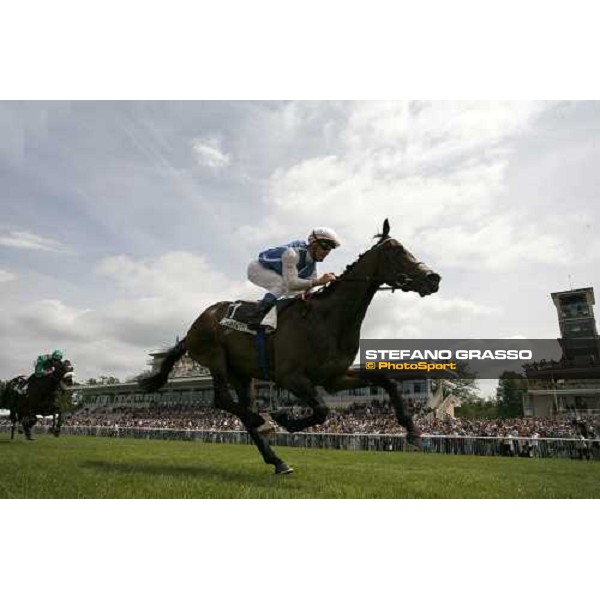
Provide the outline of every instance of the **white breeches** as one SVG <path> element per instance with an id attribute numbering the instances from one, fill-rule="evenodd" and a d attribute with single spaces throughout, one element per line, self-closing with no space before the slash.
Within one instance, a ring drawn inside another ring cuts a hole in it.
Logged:
<path id="1" fill-rule="evenodd" d="M 282 297 L 288 293 L 283 277 L 274 271 L 266 268 L 257 260 L 255 260 L 248 265 L 247 274 L 249 280 L 256 285 L 265 289 L 278 298 Z"/>

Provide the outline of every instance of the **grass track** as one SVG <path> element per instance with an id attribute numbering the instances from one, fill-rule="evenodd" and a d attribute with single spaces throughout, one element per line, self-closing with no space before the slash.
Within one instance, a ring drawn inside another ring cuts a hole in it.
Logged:
<path id="1" fill-rule="evenodd" d="M 67 436 L 57 439 L 42 435 L 33 443 L 24 442 L 22 436 L 11 442 L 6 435 L 0 434 L 0 498 L 596 498 L 600 497 L 600 462 L 587 462 L 564 459 L 531 459 L 434 455 L 430 454 L 314 450 L 280 447 L 277 452 L 294 467 L 296 472 L 289 476 L 274 476 L 271 467 L 264 464 L 255 448 L 250 446 L 168 441 L 154 441 Z"/>

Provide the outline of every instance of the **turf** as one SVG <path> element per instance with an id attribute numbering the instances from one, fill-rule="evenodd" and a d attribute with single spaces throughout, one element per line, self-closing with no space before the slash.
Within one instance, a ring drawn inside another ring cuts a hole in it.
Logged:
<path id="1" fill-rule="evenodd" d="M 534 459 L 438 455 L 432 454 L 370 452 L 277 448 L 278 454 L 295 467 L 295 473 L 287 476 L 275 476 L 271 467 L 264 464 L 254 446 L 65 436 L 58 439 L 41 435 L 33 444 L 20 438 L 10 442 L 8 436 L 0 434 L 0 498 L 598 498 L 600 494 L 600 462 L 587 462 L 564 459 Z"/>

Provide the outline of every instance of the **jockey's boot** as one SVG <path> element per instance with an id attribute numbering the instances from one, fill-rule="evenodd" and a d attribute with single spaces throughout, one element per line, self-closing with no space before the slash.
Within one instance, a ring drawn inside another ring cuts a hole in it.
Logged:
<path id="1" fill-rule="evenodd" d="M 258 329 L 263 319 L 273 306 L 277 303 L 277 297 L 270 293 L 267 293 L 259 303 L 256 312 L 247 319 L 247 325 L 252 329 Z"/>

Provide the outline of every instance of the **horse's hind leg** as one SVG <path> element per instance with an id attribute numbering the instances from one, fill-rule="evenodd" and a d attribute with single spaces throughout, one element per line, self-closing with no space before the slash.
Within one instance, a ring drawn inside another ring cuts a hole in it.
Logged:
<path id="1" fill-rule="evenodd" d="M 239 416 L 247 430 L 251 438 L 258 449 L 266 464 L 274 465 L 276 474 L 289 474 L 293 472 L 292 468 L 276 455 L 264 434 L 255 428 L 249 427 L 245 424 L 244 420 L 249 414 L 256 415 L 251 409 L 252 399 L 250 389 L 250 379 L 246 379 L 232 382 L 238 397 L 240 407 Z"/>
<path id="2" fill-rule="evenodd" d="M 215 407 L 226 411 L 238 417 L 242 422 L 260 453 L 266 463 L 274 465 L 276 473 L 290 473 L 292 469 L 274 453 L 266 439 L 256 429 L 266 422 L 261 416 L 253 412 L 249 408 L 251 401 L 249 387 L 250 381 L 232 381 L 240 402 L 235 402 L 229 391 L 226 377 L 219 372 L 211 371 L 214 387 Z"/>
<path id="3" fill-rule="evenodd" d="M 225 375 L 219 371 L 210 370 L 213 379 L 214 393 L 214 402 L 215 408 L 223 410 L 237 416 L 248 430 L 257 428 L 264 424 L 265 420 L 259 415 L 250 411 L 245 407 L 235 401 L 228 388 L 229 381 Z"/>

